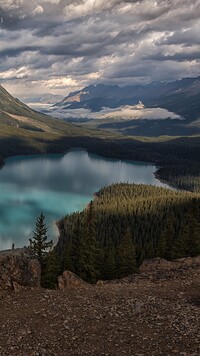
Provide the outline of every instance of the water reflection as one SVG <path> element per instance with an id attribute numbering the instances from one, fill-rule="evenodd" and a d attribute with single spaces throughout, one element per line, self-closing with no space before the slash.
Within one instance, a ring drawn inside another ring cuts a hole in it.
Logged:
<path id="1" fill-rule="evenodd" d="M 93 193 L 106 185 L 116 182 L 132 182 L 165 186 L 156 179 L 153 174 L 155 167 L 148 164 L 133 163 L 122 161 L 114 161 L 88 154 L 86 151 L 72 151 L 63 156 L 58 155 L 19 157 L 14 157 L 7 160 L 5 166 L 0 171 L 0 249 L 10 248 L 13 241 L 17 247 L 28 244 L 28 240 L 32 235 L 36 218 L 42 210 L 46 216 L 49 227 L 49 235 L 55 238 L 57 232 L 54 222 L 65 214 L 82 209 L 88 202 L 91 198 Z"/>

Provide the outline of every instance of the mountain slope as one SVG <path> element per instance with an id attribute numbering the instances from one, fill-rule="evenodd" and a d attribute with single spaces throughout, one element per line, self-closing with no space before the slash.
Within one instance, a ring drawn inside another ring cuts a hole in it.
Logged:
<path id="1" fill-rule="evenodd" d="M 14 128 L 21 128 L 27 130 L 33 131 L 46 132 L 56 134 L 78 134 L 82 134 L 83 130 L 80 129 L 73 125 L 64 123 L 62 121 L 54 119 L 49 116 L 42 114 L 31 109 L 26 105 L 11 95 L 0 85 L 0 119 L 1 129 L 2 131 L 4 126 L 11 126 Z"/>
<path id="2" fill-rule="evenodd" d="M 93 86 L 86 87 L 82 90 L 71 93 L 60 102 L 55 105 L 64 107 L 66 105 L 68 109 L 72 109 L 84 107 L 94 111 L 98 111 L 104 107 L 115 108 L 124 105 L 135 105 L 141 100 L 146 107 L 162 107 L 174 112 L 188 119 L 193 120 L 200 117 L 200 77 L 195 78 L 186 78 L 176 81 L 167 83 L 155 82 L 145 85 L 136 85 L 120 87 L 116 85 L 105 85 L 101 84 Z"/>
<path id="3" fill-rule="evenodd" d="M 73 147 L 82 147 L 82 140 L 89 141 L 93 140 L 93 137 L 104 138 L 109 136 L 104 132 L 91 130 L 86 128 L 79 127 L 51 117 L 33 110 L 23 103 L 11 95 L 0 85 L 0 164 L 3 164 L 3 158 L 13 155 L 18 155 L 42 153 L 62 153 Z"/>
<path id="4" fill-rule="evenodd" d="M 172 136 L 181 135 L 195 135 L 200 133 L 200 77 L 195 78 L 184 78 L 178 81 L 167 83 L 155 82 L 144 85 L 136 85 L 121 87 L 114 85 L 105 85 L 101 84 L 86 87 L 82 90 L 71 93 L 59 103 L 55 104 L 52 108 L 51 114 L 59 116 L 68 122 L 77 122 L 86 127 L 102 129 L 120 133 L 124 135 L 151 136 L 155 136 L 168 135 Z M 144 106 L 138 105 L 138 102 Z"/>

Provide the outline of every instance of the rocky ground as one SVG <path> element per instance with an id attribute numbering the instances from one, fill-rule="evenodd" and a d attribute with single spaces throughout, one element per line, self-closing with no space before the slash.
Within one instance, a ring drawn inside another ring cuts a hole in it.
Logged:
<path id="1" fill-rule="evenodd" d="M 84 285 L 68 287 L 63 290 L 46 290 L 38 288 L 27 289 L 23 288 L 17 292 L 2 294 L 0 300 L 1 317 L 0 322 L 0 355 L 39 356 L 104 355 L 114 356 L 133 355 L 137 356 L 148 355 L 169 355 L 196 356 L 200 355 L 200 266 L 192 267 L 171 272 L 153 274 L 149 271 L 138 276 L 120 282 L 114 282 L 106 284 L 100 283 L 96 286 Z"/>

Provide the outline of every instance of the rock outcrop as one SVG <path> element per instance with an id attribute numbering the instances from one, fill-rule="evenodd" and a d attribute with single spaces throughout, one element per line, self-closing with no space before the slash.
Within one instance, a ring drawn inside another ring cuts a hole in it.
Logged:
<path id="1" fill-rule="evenodd" d="M 39 287 L 41 278 L 41 270 L 40 265 L 37 259 L 30 255 L 26 249 L 15 249 L 17 250 L 1 251 L 0 254 L 0 290 L 13 290 L 17 292 L 23 287 Z"/>
<path id="2" fill-rule="evenodd" d="M 62 275 L 58 277 L 58 287 L 60 290 L 64 290 L 65 288 L 72 287 L 82 287 L 87 285 L 87 283 L 82 280 L 82 279 L 72 272 L 70 271 L 64 271 Z"/>
<path id="3" fill-rule="evenodd" d="M 139 275 L 144 276 L 163 277 L 167 276 L 169 277 L 173 275 L 173 273 L 180 273 L 185 270 L 194 269 L 198 267 L 200 267 L 200 256 L 196 256 L 198 257 L 190 257 L 182 258 L 170 261 L 160 258 L 156 258 L 149 260 L 145 260 L 142 264 L 139 269 Z"/>

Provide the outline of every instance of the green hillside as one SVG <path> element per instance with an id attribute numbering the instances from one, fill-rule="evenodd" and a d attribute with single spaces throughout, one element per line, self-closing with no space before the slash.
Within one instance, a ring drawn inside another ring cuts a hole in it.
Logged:
<path id="1" fill-rule="evenodd" d="M 53 134 L 74 135 L 78 135 L 87 134 L 91 135 L 91 130 L 83 130 L 71 124 L 67 124 L 60 120 L 54 119 L 51 117 L 35 111 L 31 109 L 26 105 L 11 95 L 0 85 L 0 118 L 1 130 L 5 131 L 3 126 L 10 126 L 14 128 L 20 128 L 24 129 L 28 131 L 40 132 Z"/>
<path id="2" fill-rule="evenodd" d="M 55 153 L 64 152 L 72 147 L 81 146 L 81 138 L 85 137 L 88 139 L 95 137 L 103 138 L 111 136 L 104 132 L 81 128 L 72 124 L 63 121 L 38 112 L 31 109 L 26 105 L 11 95 L 0 85 L 0 153 L 1 159 L 11 155 L 39 153 Z"/>
<path id="3" fill-rule="evenodd" d="M 200 224 L 199 220 L 200 206 L 200 195 L 194 193 L 175 191 L 158 187 L 121 183 L 105 187 L 98 192 L 93 202 L 81 213 L 74 213 L 67 216 L 59 222 L 60 238 L 57 245 L 56 250 L 60 257 L 63 269 L 68 269 L 75 272 L 83 278 L 91 281 L 93 272 L 96 279 L 110 279 L 127 275 L 132 273 L 136 266 L 141 264 L 143 260 L 159 256 L 167 259 L 171 259 L 188 256 L 197 256 L 200 252 Z"/>

